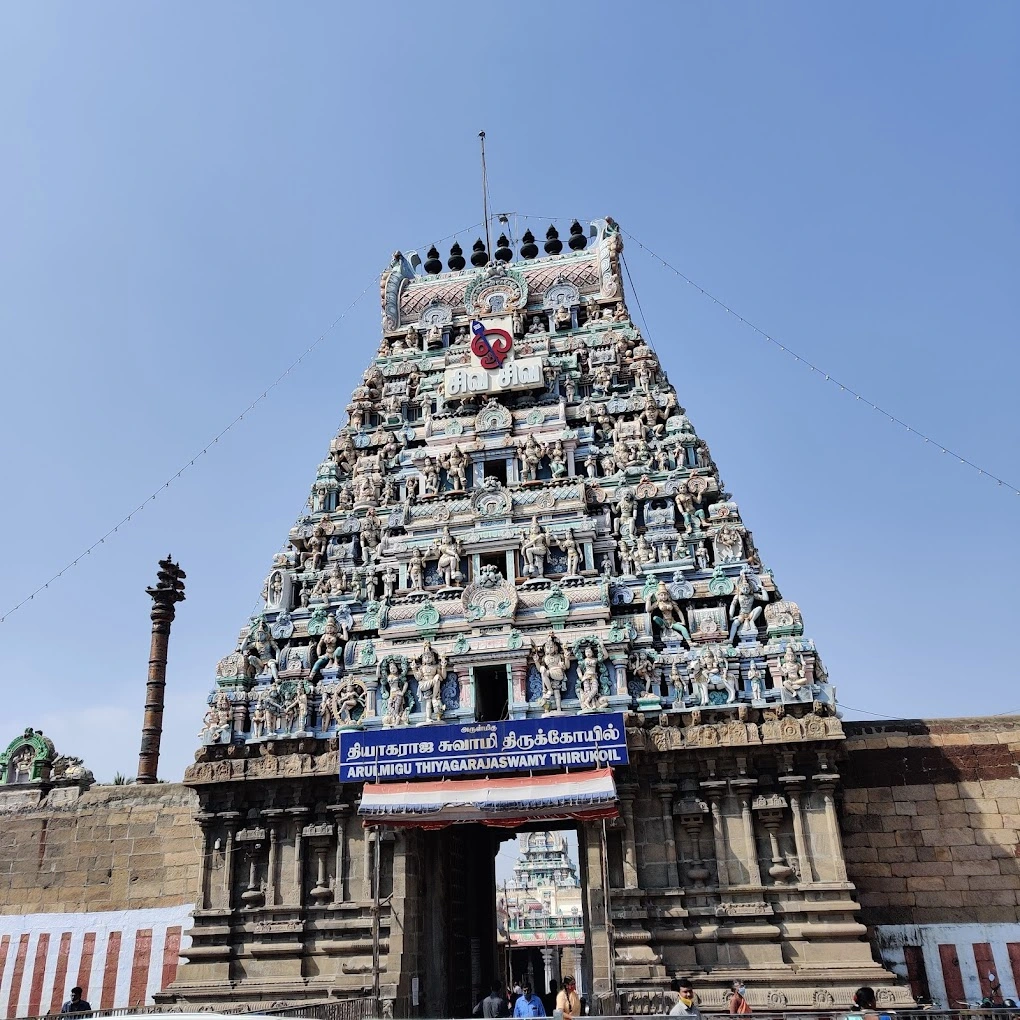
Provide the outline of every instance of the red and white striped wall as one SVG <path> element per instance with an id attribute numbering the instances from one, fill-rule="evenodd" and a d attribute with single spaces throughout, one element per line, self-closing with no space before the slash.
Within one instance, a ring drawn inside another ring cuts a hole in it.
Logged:
<path id="1" fill-rule="evenodd" d="M 192 904 L 141 910 L 64 914 L 0 915 L 0 1020 L 58 1012 L 73 986 L 80 985 L 90 1006 L 103 1009 L 152 1004 L 152 995 L 173 981 L 177 972 L 180 950 L 189 946 Z"/>
<path id="2" fill-rule="evenodd" d="M 1020 1002 L 1020 923 L 963 923 L 958 924 L 906 925 L 880 925 L 874 929 L 876 941 L 884 963 L 892 971 L 908 981 L 915 996 L 931 997 L 941 1008 L 958 1009 L 978 1005 L 984 996 L 995 994 L 997 984 L 999 996 Z"/>

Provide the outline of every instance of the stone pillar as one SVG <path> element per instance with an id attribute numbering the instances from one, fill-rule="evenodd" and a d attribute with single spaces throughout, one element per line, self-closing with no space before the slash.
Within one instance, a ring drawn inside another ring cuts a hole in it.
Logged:
<path id="1" fill-rule="evenodd" d="M 329 805 L 328 810 L 334 815 L 336 834 L 336 848 L 334 894 L 333 904 L 343 903 L 345 899 L 344 879 L 346 846 L 346 818 L 351 806 L 344 803 Z"/>
<path id="2" fill-rule="evenodd" d="M 136 784 L 156 784 L 162 731 L 168 644 L 171 625 L 175 617 L 175 604 L 185 599 L 184 590 L 185 573 L 168 557 L 159 563 L 156 586 L 145 589 L 152 600 L 150 652 L 140 753 Z"/>
<path id="3" fill-rule="evenodd" d="M 814 875 L 805 837 L 804 824 L 801 803 L 802 784 L 805 778 L 801 776 L 781 776 L 780 781 L 786 790 L 790 807 L 795 845 L 800 874 L 800 883 L 809 884 L 814 881 Z"/>
<path id="4" fill-rule="evenodd" d="M 536 988 L 535 991 L 541 994 L 545 994 L 548 990 L 551 981 L 554 980 L 553 955 L 553 950 L 548 947 L 544 947 L 540 950 L 543 963 L 543 971 L 544 973 L 543 984 L 540 989 Z"/>
<path id="5" fill-rule="evenodd" d="M 512 679 L 513 701 L 521 706 L 527 702 L 527 686 L 528 660 L 525 658 L 512 660 L 510 664 Z"/>
<path id="6" fill-rule="evenodd" d="M 756 844 L 753 818 L 751 808 L 751 794 L 757 781 L 752 779 L 736 779 L 731 781 L 731 786 L 738 797 L 741 813 L 744 842 L 744 861 L 748 876 L 748 884 L 761 886 L 762 882 Z"/>
<path id="7" fill-rule="evenodd" d="M 730 876 L 727 860 L 728 850 L 721 812 L 720 800 L 722 792 L 726 786 L 725 780 L 709 780 L 700 784 L 708 802 L 712 820 L 713 836 L 718 878 L 718 884 L 721 890 L 730 885 Z"/>
<path id="8" fill-rule="evenodd" d="M 653 789 L 660 799 L 663 835 L 666 855 L 666 886 L 672 888 L 678 887 L 680 883 L 672 811 L 674 785 L 665 781 L 666 766 L 660 764 L 659 771 L 664 781 L 655 785 Z"/>
<path id="9" fill-rule="evenodd" d="M 579 859 L 582 883 L 585 924 L 589 937 L 578 956 L 584 955 L 584 966 L 591 970 L 593 985 L 590 991 L 594 994 L 611 994 L 615 987 L 614 977 L 615 935 L 611 914 L 610 890 L 606 888 L 608 868 L 604 856 L 607 852 L 604 839 L 605 821 L 584 822 L 579 829 Z"/>
<path id="10" fill-rule="evenodd" d="M 703 889 L 710 874 L 702 858 L 701 839 L 701 832 L 704 822 L 704 815 L 709 809 L 705 802 L 693 797 L 684 797 L 677 806 L 676 811 L 679 822 L 686 833 L 690 847 L 693 852 L 688 862 L 686 878 L 694 883 L 694 889 Z M 681 881 L 685 877 L 681 875 Z"/>
<path id="11" fill-rule="evenodd" d="M 266 906 L 274 906 L 277 902 L 277 892 L 279 865 L 279 844 L 278 819 L 284 812 L 280 809 L 268 809 L 263 812 L 268 830 L 269 846 L 267 873 Z"/>
<path id="12" fill-rule="evenodd" d="M 199 892 L 197 908 L 202 911 L 210 908 L 210 862 L 213 849 L 211 837 L 215 815 L 211 813 L 199 813 L 196 818 L 202 833 L 202 850 L 199 862 L 199 880 L 198 884 Z"/>
<path id="13" fill-rule="evenodd" d="M 366 688 L 366 693 L 365 716 L 371 718 L 377 717 L 377 705 L 378 683 L 374 673 L 372 673 L 362 678 Z"/>
<path id="14" fill-rule="evenodd" d="M 834 787 L 840 776 L 826 772 L 812 777 L 815 783 L 820 789 L 823 795 L 826 826 L 832 859 L 837 881 L 847 882 L 847 874 L 840 831 L 834 801 Z"/>
<path id="15" fill-rule="evenodd" d="M 372 860 L 373 841 L 378 838 L 378 828 L 363 829 L 363 866 L 362 899 L 366 901 L 371 900 L 373 895 Z"/>
<path id="16" fill-rule="evenodd" d="M 616 672 L 615 694 L 629 697 L 627 682 L 627 652 L 613 652 L 611 655 L 612 664 Z"/>
<path id="17" fill-rule="evenodd" d="M 304 907 L 304 883 L 303 879 L 304 865 L 304 842 L 302 830 L 304 817 L 308 814 L 309 809 L 305 807 L 288 808 L 286 812 L 294 818 L 295 826 L 295 853 L 293 883 L 295 887 L 292 901 L 299 907 Z"/>
<path id="18" fill-rule="evenodd" d="M 233 910 L 233 878 L 235 834 L 239 823 L 240 811 L 221 812 L 220 817 L 226 824 L 226 834 L 224 856 L 224 907 L 228 910 Z"/>
<path id="19" fill-rule="evenodd" d="M 624 887 L 630 889 L 639 887 L 633 812 L 633 804 L 635 796 L 638 791 L 637 786 L 619 786 L 618 791 L 621 813 L 624 820 L 623 860 L 624 882 Z"/>

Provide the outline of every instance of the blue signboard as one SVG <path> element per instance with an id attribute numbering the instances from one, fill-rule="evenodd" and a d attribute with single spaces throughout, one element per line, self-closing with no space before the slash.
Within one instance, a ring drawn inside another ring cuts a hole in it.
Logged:
<path id="1" fill-rule="evenodd" d="M 523 772 L 599 766 L 614 766 L 628 764 L 624 716 L 620 712 L 586 715 L 363 731 L 341 731 L 339 735 L 339 775 L 342 782 L 456 777 L 482 773 Z"/>

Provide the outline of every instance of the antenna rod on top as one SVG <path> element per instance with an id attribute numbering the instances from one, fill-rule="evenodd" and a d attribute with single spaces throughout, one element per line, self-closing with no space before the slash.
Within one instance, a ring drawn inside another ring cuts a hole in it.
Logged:
<path id="1" fill-rule="evenodd" d="M 488 203 L 487 173 L 485 155 L 485 130 L 479 132 L 478 136 L 480 140 L 483 196 L 483 208 L 486 239 L 486 252 L 490 259 L 492 258 L 491 253 L 491 244 Z"/>

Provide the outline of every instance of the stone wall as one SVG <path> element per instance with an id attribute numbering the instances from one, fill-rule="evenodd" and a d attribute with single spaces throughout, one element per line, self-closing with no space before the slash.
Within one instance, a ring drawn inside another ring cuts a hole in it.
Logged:
<path id="1" fill-rule="evenodd" d="M 950 1006 L 977 1001 L 990 990 L 989 971 L 997 974 L 1004 996 L 1017 997 L 1020 980 L 1020 716 L 935 720 L 910 720 L 845 724 L 847 759 L 841 769 L 844 787 L 841 817 L 848 873 L 858 890 L 862 914 L 884 963 L 910 981 L 915 993 Z"/>
<path id="2" fill-rule="evenodd" d="M 0 789 L 0 1018 L 37 1015 L 59 1007 L 71 986 L 79 983 L 96 1009 L 151 1004 L 153 994 L 176 977 L 180 952 L 187 949 L 201 852 L 194 839 L 196 795 L 179 783 L 148 786 L 96 786 L 79 796 L 76 788 L 54 788 L 46 796 L 39 786 Z"/>
<path id="3" fill-rule="evenodd" d="M 55 807 L 52 795 L 33 807 L 15 801 L 13 805 L 0 793 L 0 914 L 120 910 L 193 902 L 198 876 L 200 845 L 195 839 L 197 802 L 194 792 L 179 784 L 157 784 L 149 786 L 95 786 L 73 801 Z"/>

